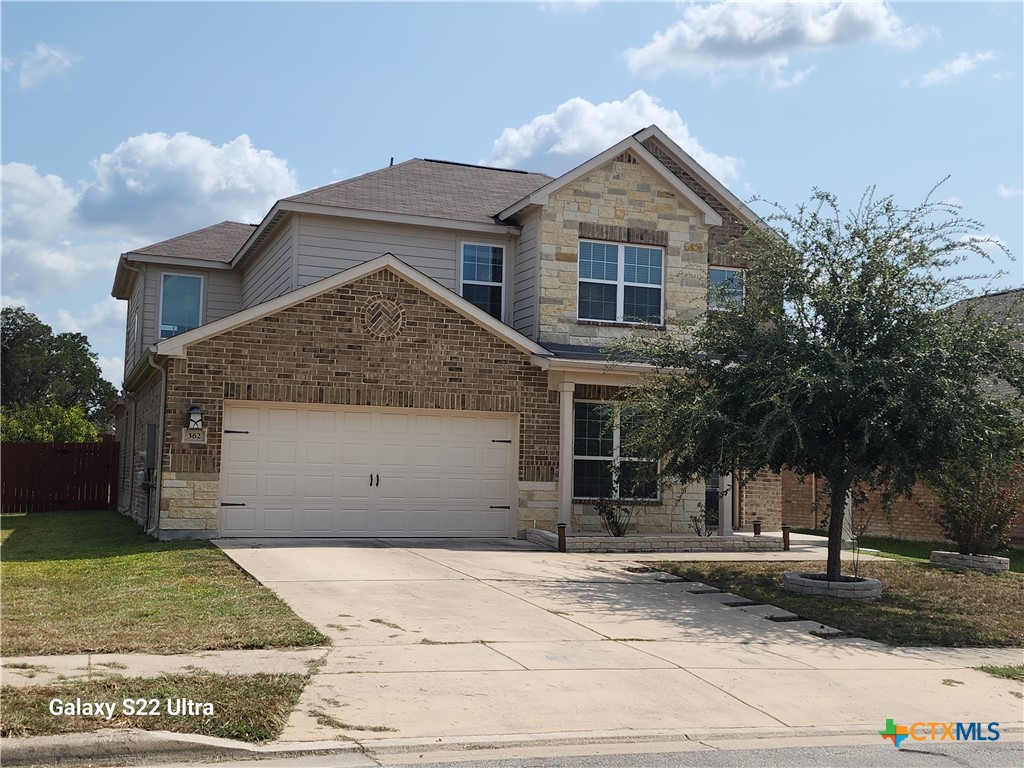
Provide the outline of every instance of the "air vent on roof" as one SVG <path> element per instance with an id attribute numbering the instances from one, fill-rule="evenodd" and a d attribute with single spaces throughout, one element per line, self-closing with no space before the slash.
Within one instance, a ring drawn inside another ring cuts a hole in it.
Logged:
<path id="1" fill-rule="evenodd" d="M 424 161 L 434 163 L 466 167 L 475 168 L 521 174 L 528 174 L 528 171 L 513 169 L 501 168 L 449 161 L 425 158 Z"/>

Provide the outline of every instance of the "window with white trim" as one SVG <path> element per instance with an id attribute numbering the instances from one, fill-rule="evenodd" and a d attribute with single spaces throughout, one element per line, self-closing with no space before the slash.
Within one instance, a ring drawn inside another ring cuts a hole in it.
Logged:
<path id="1" fill-rule="evenodd" d="M 599 402 L 575 401 L 574 406 L 574 424 L 573 497 L 583 499 L 609 498 L 654 500 L 658 499 L 657 462 L 637 456 L 629 449 L 630 431 L 635 422 L 626 409 Z"/>
<path id="2" fill-rule="evenodd" d="M 198 327 L 202 324 L 201 313 L 202 277 L 194 275 L 172 274 L 164 273 L 162 277 L 159 334 L 159 339 L 167 339 Z"/>
<path id="3" fill-rule="evenodd" d="M 708 285 L 708 308 L 714 310 L 724 309 L 729 310 L 739 310 L 743 308 L 744 300 L 744 273 L 742 269 L 719 267 L 710 267 Z"/>
<path id="4" fill-rule="evenodd" d="M 587 241 L 581 240 L 579 244 L 578 319 L 585 320 L 633 323 L 661 324 L 663 315 L 664 253 L 662 249 L 618 243 Z"/>
<path id="5" fill-rule="evenodd" d="M 504 247 L 486 244 L 463 243 L 461 257 L 462 297 L 499 320 L 503 318 Z"/>

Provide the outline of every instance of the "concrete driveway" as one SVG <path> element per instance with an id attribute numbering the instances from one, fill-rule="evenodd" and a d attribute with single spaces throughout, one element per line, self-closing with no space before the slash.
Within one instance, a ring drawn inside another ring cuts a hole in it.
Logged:
<path id="1" fill-rule="evenodd" d="M 681 732 L 696 729 L 780 729 L 853 726 L 874 737 L 889 716 L 914 721 L 1021 721 L 1020 685 L 970 669 L 981 663 L 1019 663 L 1020 651 L 958 651 L 893 649 L 863 640 L 823 640 L 811 634 L 809 622 L 776 622 L 763 618 L 770 608 L 725 606 L 737 596 L 692 593 L 693 584 L 659 580 L 661 573 L 629 571 L 635 556 L 555 553 L 518 540 L 396 540 L 221 540 L 216 543 L 245 570 L 279 594 L 297 613 L 332 638 L 333 643 L 282 737 L 283 741 L 347 738 L 474 737 L 509 735 Z"/>

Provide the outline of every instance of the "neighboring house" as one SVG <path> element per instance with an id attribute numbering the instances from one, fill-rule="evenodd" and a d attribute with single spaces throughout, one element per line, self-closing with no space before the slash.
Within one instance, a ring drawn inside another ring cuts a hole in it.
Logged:
<path id="1" fill-rule="evenodd" d="M 934 515 L 938 509 L 938 501 L 923 484 L 918 484 L 910 498 L 901 498 L 894 501 L 888 516 L 882 509 L 878 497 L 870 497 L 865 507 L 854 511 L 852 529 L 855 533 L 873 536 L 884 536 L 912 540 L 940 540 L 944 537 L 941 527 L 935 522 Z M 793 472 L 783 471 L 782 476 L 783 500 L 783 519 L 791 525 L 808 528 L 820 527 L 828 504 L 827 488 L 821 478 L 807 477 L 802 483 Z M 952 309 L 971 309 L 990 316 L 996 323 L 1011 321 L 1024 332 L 1024 287 L 989 294 L 954 304 Z M 1010 526 L 1010 542 L 1017 547 L 1024 547 L 1024 515 L 1019 515 Z M 1015 394 L 1009 382 L 993 382 L 990 390 L 996 397 Z"/>
<path id="2" fill-rule="evenodd" d="M 162 538 L 226 536 L 513 536 L 523 528 L 598 530 L 594 498 L 639 495 L 641 531 L 685 533 L 705 496 L 704 482 L 671 490 L 617 486 L 615 477 L 635 475 L 637 459 L 619 454 L 624 421 L 603 407 L 649 368 L 639 363 L 610 365 L 602 347 L 644 325 L 672 329 L 708 310 L 708 284 L 726 284 L 742 299 L 742 264 L 715 257 L 716 249 L 757 220 L 745 206 L 655 126 L 632 135 L 561 177 L 417 159 L 281 200 L 255 226 L 227 222 L 121 255 L 112 294 L 128 302 L 125 381 L 118 433 L 124 445 L 123 510 Z M 770 527 L 781 522 L 781 480 L 767 475 L 732 493 L 725 528 L 759 517 Z M 728 477 L 713 477 L 708 485 L 730 487 Z M 203 428 L 187 429 L 191 412 Z"/>

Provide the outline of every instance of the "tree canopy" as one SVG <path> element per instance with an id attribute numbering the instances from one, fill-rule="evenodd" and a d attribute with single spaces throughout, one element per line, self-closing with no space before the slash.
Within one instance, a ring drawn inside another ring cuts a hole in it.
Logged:
<path id="1" fill-rule="evenodd" d="M 117 398 L 117 389 L 102 377 L 95 353 L 91 352 L 87 337 L 78 333 L 54 334 L 51 328 L 22 307 L 5 307 L 0 314 L 0 404 L 6 408 L 43 405 L 60 407 L 66 410 L 80 405 L 85 418 L 104 431 L 109 431 L 111 420 L 107 407 Z M 34 411 L 24 411 L 23 417 Z"/>
<path id="2" fill-rule="evenodd" d="M 663 475 L 688 482 L 715 471 L 735 471 L 746 478 L 765 470 L 819 475 L 828 483 L 830 509 L 828 574 L 831 579 L 841 574 L 842 514 L 848 492 L 879 491 L 884 501 L 910 492 L 916 482 L 946 462 L 990 450 L 995 435 L 1002 450 L 1021 452 L 1019 421 L 1024 370 L 1020 331 L 1010 321 L 996 322 L 967 302 L 969 280 L 949 276 L 971 253 L 987 258 L 994 244 L 979 235 L 981 224 L 961 216 L 958 206 L 929 200 L 908 210 L 869 189 L 858 208 L 844 214 L 834 196 L 816 189 L 810 201 L 791 212 L 776 204 L 766 222 L 727 247 L 729 255 L 746 260 L 743 305 L 724 301 L 680 334 L 636 335 L 627 345 L 628 354 L 650 360 L 660 370 L 627 395 L 644 426 L 635 436 L 648 455 L 663 457 Z M 994 396 L 992 377 L 1008 382 L 1007 394 Z"/>

